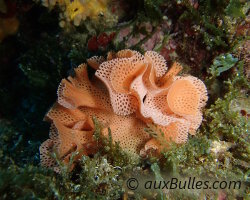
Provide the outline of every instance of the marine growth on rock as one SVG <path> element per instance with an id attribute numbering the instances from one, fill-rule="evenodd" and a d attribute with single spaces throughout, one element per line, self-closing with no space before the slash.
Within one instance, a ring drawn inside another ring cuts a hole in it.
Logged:
<path id="1" fill-rule="evenodd" d="M 143 55 L 136 51 L 126 49 L 115 53 L 109 52 L 105 61 L 104 57 L 93 57 L 87 60 L 89 66 L 96 70 L 94 77 L 89 78 L 87 70 L 87 64 L 83 64 L 75 69 L 75 76 L 62 80 L 58 89 L 58 99 L 45 117 L 51 122 L 50 138 L 43 143 L 40 148 L 41 165 L 56 169 L 56 162 L 50 155 L 53 151 L 57 151 L 59 157 L 63 162 L 68 163 L 73 151 L 79 151 L 78 156 L 94 154 L 97 149 L 96 141 L 93 136 L 95 128 L 93 121 L 94 116 L 103 124 L 102 134 L 107 137 L 110 128 L 113 141 L 118 142 L 123 150 L 133 154 L 144 156 L 148 155 L 151 150 L 159 152 L 163 150 L 170 142 L 181 143 L 185 143 L 188 138 L 188 133 L 194 135 L 202 122 L 202 108 L 206 105 L 207 97 L 207 91 L 203 82 L 195 77 L 189 75 L 177 76 L 182 69 L 181 64 L 175 63 L 168 69 L 166 62 L 162 56 L 153 51 L 148 51 Z M 153 124 L 162 132 L 155 136 L 149 135 L 145 130 L 148 124 Z"/>
<path id="2" fill-rule="evenodd" d="M 87 19 L 88 18 L 95 20 L 97 20 L 100 16 L 111 17 L 111 14 L 108 8 L 108 0 L 86 0 L 88 1 L 80 0 L 42 0 L 42 4 L 47 7 L 52 8 L 57 4 L 60 8 L 62 12 L 60 16 L 61 19 L 60 24 L 61 27 L 64 27 L 67 22 L 73 21 L 74 25 L 79 26 L 81 22 Z"/>

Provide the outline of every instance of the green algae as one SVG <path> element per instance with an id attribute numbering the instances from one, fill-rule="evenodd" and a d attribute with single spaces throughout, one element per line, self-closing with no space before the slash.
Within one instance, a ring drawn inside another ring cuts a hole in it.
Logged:
<path id="1" fill-rule="evenodd" d="M 214 59 L 213 64 L 210 68 L 210 72 L 213 77 L 216 77 L 220 75 L 221 73 L 226 71 L 233 67 L 238 60 L 239 59 L 235 58 L 230 54 L 225 54 L 227 55 L 222 55 L 218 56 Z"/>
<path id="2" fill-rule="evenodd" d="M 242 6 L 240 1 L 236 0 L 230 0 L 230 1 L 225 10 L 226 14 L 231 16 L 234 17 L 245 17 L 245 16 L 242 10 Z"/>
<path id="3" fill-rule="evenodd" d="M 118 199 L 125 190 L 122 188 L 123 180 L 122 176 L 125 176 L 127 170 L 132 168 L 132 162 L 121 163 L 121 160 L 131 161 L 131 160 L 125 152 L 118 152 L 118 149 L 122 151 L 120 147 L 116 144 L 115 150 L 110 145 L 114 143 L 109 143 L 103 147 L 106 149 L 110 148 L 107 152 L 116 151 L 105 155 L 103 151 L 98 153 L 92 158 L 83 156 L 73 171 L 70 170 L 73 163 L 71 161 L 67 165 L 60 163 L 59 159 L 57 159 L 59 166 L 60 175 L 50 170 L 34 165 L 29 164 L 22 166 L 19 165 L 13 153 L 10 154 L 10 147 L 2 145 L 0 150 L 1 154 L 0 171 L 0 189 L 1 193 L 0 195 L 1 199 Z M 6 138 L 10 138 L 13 133 L 11 129 L 5 128 L 1 137 Z M 96 123 L 96 135 L 100 134 L 99 124 Z M 75 151 L 70 160 L 73 161 L 73 157 L 78 154 Z M 7 141 L 1 140 L 4 145 Z M 110 155 L 114 155 L 114 157 L 110 157 Z M 114 164 L 119 163 L 119 166 Z"/>

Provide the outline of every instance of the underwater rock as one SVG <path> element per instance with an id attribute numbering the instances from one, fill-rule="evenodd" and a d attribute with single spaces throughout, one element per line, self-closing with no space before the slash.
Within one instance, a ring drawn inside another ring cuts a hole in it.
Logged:
<path id="1" fill-rule="evenodd" d="M 10 35 L 14 35 L 18 31 L 19 25 L 19 21 L 16 15 L 17 15 L 17 9 L 16 2 L 6 1 L 0 1 L 0 42 L 5 38 Z"/>
<path id="2" fill-rule="evenodd" d="M 0 42 L 6 37 L 10 35 L 14 35 L 17 31 L 19 26 L 19 22 L 17 18 L 15 17 L 11 18 L 8 18 L 4 19 L 0 18 Z"/>

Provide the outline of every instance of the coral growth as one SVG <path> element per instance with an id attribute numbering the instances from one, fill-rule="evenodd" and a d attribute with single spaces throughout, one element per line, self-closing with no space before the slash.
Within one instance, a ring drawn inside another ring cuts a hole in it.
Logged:
<path id="1" fill-rule="evenodd" d="M 74 25 L 79 26 L 81 22 L 82 21 L 86 20 L 87 17 L 92 18 L 90 19 L 96 20 L 101 16 L 110 17 L 111 15 L 110 11 L 108 9 L 108 0 L 91 0 L 86 1 L 76 0 L 71 1 L 69 0 L 42 0 L 42 2 L 44 6 L 52 8 L 57 4 L 59 5 L 63 12 L 61 15 L 61 19 L 60 26 L 64 27 L 66 22 L 73 21 Z"/>
<path id="2" fill-rule="evenodd" d="M 177 62 L 168 71 L 164 58 L 155 52 L 151 51 L 146 52 L 144 56 L 138 52 L 130 50 L 123 50 L 116 53 L 109 53 L 105 62 L 103 57 L 94 57 L 88 60 L 88 64 L 96 70 L 95 77 L 93 80 L 89 80 L 87 72 L 87 65 L 84 64 L 75 69 L 75 77 L 68 77 L 68 79 L 63 79 L 58 89 L 58 101 L 47 114 L 46 116 L 52 123 L 50 134 L 50 139 L 46 140 L 40 147 L 41 159 L 42 164 L 49 167 L 56 167 L 56 163 L 49 155 L 55 148 L 58 152 L 60 159 L 67 163 L 73 151 L 80 152 L 79 156 L 83 154 L 88 155 L 95 153 L 97 146 L 93 136 L 95 128 L 92 119 L 95 116 L 103 125 L 102 135 L 108 136 L 110 128 L 112 138 L 115 142 L 119 142 L 121 147 L 125 150 L 133 154 L 140 153 L 143 157 L 152 149 L 160 151 L 166 146 L 162 141 L 170 142 L 183 143 L 187 141 L 188 132 L 193 135 L 201 123 L 202 119 L 201 109 L 205 106 L 207 99 L 207 95 L 206 88 L 202 81 L 192 76 L 176 76 L 182 68 Z M 154 123 L 163 133 L 163 135 L 159 135 L 154 138 L 145 132 L 146 124 Z M 107 86 L 104 88 L 102 82 Z"/>

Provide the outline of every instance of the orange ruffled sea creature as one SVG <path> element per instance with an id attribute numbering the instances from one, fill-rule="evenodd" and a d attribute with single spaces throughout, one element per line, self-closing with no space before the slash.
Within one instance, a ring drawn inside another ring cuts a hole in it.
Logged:
<path id="1" fill-rule="evenodd" d="M 87 65 L 83 64 L 75 69 L 75 77 L 69 77 L 61 81 L 58 90 L 58 100 L 45 117 L 51 121 L 50 139 L 46 140 L 40 148 L 41 165 L 53 168 L 57 167 L 55 161 L 49 154 L 55 149 L 63 162 L 68 163 L 73 151 L 81 151 L 77 158 L 82 155 L 89 155 L 95 153 L 97 147 L 96 142 L 93 137 L 94 129 L 92 118 L 96 117 L 103 125 L 102 135 L 107 136 L 109 127 L 111 131 L 113 142 L 119 142 L 121 146 L 125 151 L 143 156 L 147 155 L 149 151 L 153 150 L 159 152 L 164 149 L 169 142 L 182 143 L 186 142 L 189 133 L 194 135 L 202 121 L 202 109 L 205 105 L 207 100 L 207 91 L 204 83 L 200 80 L 190 75 L 182 76 L 176 76 L 182 69 L 180 64 L 174 63 L 172 67 L 168 70 L 165 59 L 156 52 L 148 51 L 143 55 L 136 51 L 130 50 L 122 50 L 117 53 L 109 52 L 106 60 L 102 57 L 93 57 L 88 60 L 88 65 L 97 70 L 93 79 L 89 79 L 87 71 Z M 144 131 L 148 124 L 153 124 L 162 132 L 157 137 L 153 137 Z"/>

